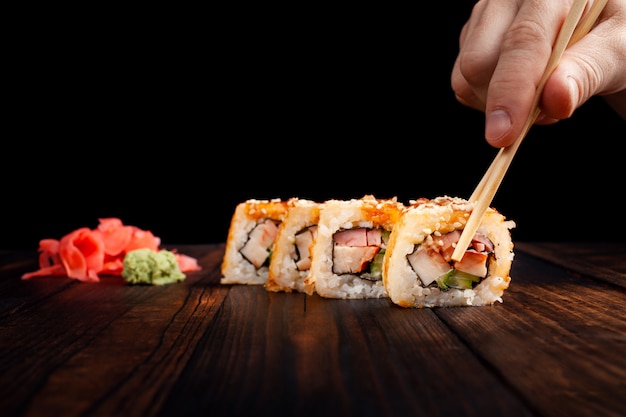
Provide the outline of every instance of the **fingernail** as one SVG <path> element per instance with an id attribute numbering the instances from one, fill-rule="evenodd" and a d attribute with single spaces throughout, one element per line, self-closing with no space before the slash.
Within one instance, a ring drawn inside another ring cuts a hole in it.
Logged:
<path id="1" fill-rule="evenodd" d="M 486 121 L 485 137 L 489 141 L 493 141 L 497 140 L 507 133 L 511 126 L 511 120 L 509 116 L 505 111 L 501 110 L 495 110 L 488 115 Z"/>

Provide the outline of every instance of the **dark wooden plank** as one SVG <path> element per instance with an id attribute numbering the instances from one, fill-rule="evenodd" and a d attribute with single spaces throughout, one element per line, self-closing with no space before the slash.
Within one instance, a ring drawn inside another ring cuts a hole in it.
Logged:
<path id="1" fill-rule="evenodd" d="M 626 389 L 626 308 L 626 293 L 620 288 L 607 283 L 573 275 L 562 269 L 523 253 L 518 253 L 513 267 L 511 285 L 503 297 L 504 302 L 489 308 L 472 308 L 457 310 L 437 310 L 436 314 L 471 347 L 473 352 L 496 369 L 503 379 L 528 401 L 532 409 L 542 416 L 626 416 L 626 403 L 623 399 Z"/>
<path id="2" fill-rule="evenodd" d="M 28 285 L 27 281 L 21 279 L 22 274 L 36 270 L 38 267 L 38 254 L 34 251 L 2 251 L 0 254 L 0 295 L 0 323 L 3 318 L 11 315 L 20 314 L 21 311 L 37 303 L 41 300 L 51 296 L 65 289 L 68 285 L 72 285 L 71 280 L 59 279 L 51 279 L 43 278 L 48 283 L 44 286 L 36 286 Z"/>
<path id="3" fill-rule="evenodd" d="M 626 243 L 592 242 L 518 242 L 515 249 L 522 251 L 570 270 L 612 283 L 626 288 Z"/>
<path id="4" fill-rule="evenodd" d="M 56 286 L 53 284 L 48 286 L 44 289 L 31 286 L 26 284 L 21 278 L 23 273 L 32 271 L 38 268 L 38 256 L 36 251 L 18 251 L 0 250 L 0 323 L 4 317 L 16 314 L 24 307 L 36 303 L 39 299 L 47 297 L 57 292 L 61 291 L 70 283 L 56 281 Z"/>
<path id="5" fill-rule="evenodd" d="M 118 277 L 93 285 L 55 278 L 20 281 L 19 276 L 33 265 L 30 254 L 0 253 L 5 262 L 0 268 L 0 310 L 0 408 L 4 417 L 61 416 L 178 416 L 267 414 L 309 416 L 317 415 L 514 416 L 626 416 L 622 395 L 626 390 L 626 309 L 626 294 L 619 282 L 595 277 L 595 264 L 601 276 L 611 271 L 624 273 L 615 259 L 621 246 L 596 247 L 543 244 L 520 244 L 513 266 L 511 286 L 504 295 L 504 303 L 489 307 L 440 309 L 402 309 L 386 300 L 334 300 L 294 293 L 269 293 L 259 286 L 221 286 L 219 280 L 224 244 L 180 246 L 176 250 L 198 258 L 204 270 L 190 274 L 184 283 L 161 287 L 126 286 Z M 584 258 L 567 269 L 564 255 Z"/>
<path id="6" fill-rule="evenodd" d="M 127 286 L 119 276 L 104 280 L 99 283 L 75 283 L 59 293 L 45 299 L 16 315 L 9 316 L 0 322 L 0 375 L 0 390 L 3 394 L 3 415 L 37 416 L 42 415 L 129 415 L 148 416 L 156 412 L 160 403 L 184 366 L 200 336 L 219 308 L 229 290 L 217 285 L 223 245 L 203 248 L 209 253 L 199 258 L 204 271 L 189 273 L 185 282 L 163 286 Z M 24 283 L 35 287 L 46 286 L 48 278 Z"/>
<path id="7" fill-rule="evenodd" d="M 62 276 L 53 277 L 39 277 L 24 281 L 20 278 L 24 273 L 38 270 L 38 253 L 34 251 L 11 251 L 1 250 L 0 255 L 0 294 L 4 295 L 0 299 L 0 323 L 4 317 L 20 314 L 26 309 L 64 290 L 69 286 L 84 284 Z M 197 258 L 202 266 L 202 257 L 207 256 L 219 257 L 219 251 L 223 250 L 224 244 L 216 244 L 212 245 L 190 245 L 164 246 L 167 248 Z M 119 277 L 102 276 L 103 283 L 121 283 Z M 221 259 L 211 261 L 210 266 L 218 265 Z M 32 285 L 35 281 L 38 285 Z"/>
<path id="8" fill-rule="evenodd" d="M 255 414 L 272 415 L 320 416 L 337 415 L 348 416 L 381 415 L 447 416 L 452 415 L 477 416 L 493 415 L 524 416 L 532 415 L 521 401 L 470 352 L 464 344 L 442 324 L 430 309 L 413 310 L 396 307 L 388 300 L 335 300 L 299 294 L 269 293 L 259 286 L 234 286 L 230 292 L 219 317 L 203 338 L 160 415 L 228 415 L 239 416 Z"/>
<path id="9" fill-rule="evenodd" d="M 19 269 L 35 269 L 37 266 L 37 255 L 35 251 L 18 251 L 0 250 L 0 275 Z"/>

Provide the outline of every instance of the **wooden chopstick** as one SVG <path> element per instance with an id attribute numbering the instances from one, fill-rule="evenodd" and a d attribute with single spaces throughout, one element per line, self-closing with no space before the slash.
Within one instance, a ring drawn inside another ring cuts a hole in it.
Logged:
<path id="1" fill-rule="evenodd" d="M 588 11 L 575 28 L 573 33 L 567 46 L 569 47 L 578 41 L 589 32 L 596 22 L 598 18 L 608 1 L 609 0 L 595 0 L 592 5 Z"/>
<path id="2" fill-rule="evenodd" d="M 576 27 L 567 45 L 568 47 L 580 40 L 584 35 L 590 31 L 608 1 L 609 0 L 596 0 L 592 5 L 588 11 Z M 498 155 L 494 160 L 478 185 L 468 200 L 474 203 L 482 193 L 485 185 L 491 176 L 494 168 L 497 165 Z M 541 89 L 537 94 L 536 99 L 538 99 L 548 77 L 551 71 L 544 73 L 544 78 L 540 85 Z M 531 114 L 533 122 L 524 128 L 529 129 L 539 115 L 538 111 L 537 115 Z M 527 134 L 527 130 L 523 135 Z M 555 68 L 557 63 L 555 62 Z"/>
<path id="3" fill-rule="evenodd" d="M 459 262 L 464 254 L 481 222 L 483 217 L 490 205 L 519 146 L 530 128 L 535 122 L 541 111 L 539 103 L 546 81 L 558 64 L 563 53 L 566 48 L 580 39 L 590 30 L 608 0 L 596 0 L 582 20 L 581 18 L 588 0 L 575 0 L 559 32 L 547 65 L 536 91 L 530 113 L 520 134 L 510 146 L 501 148 L 469 199 L 474 205 L 472 212 L 457 243 L 451 259 Z"/>

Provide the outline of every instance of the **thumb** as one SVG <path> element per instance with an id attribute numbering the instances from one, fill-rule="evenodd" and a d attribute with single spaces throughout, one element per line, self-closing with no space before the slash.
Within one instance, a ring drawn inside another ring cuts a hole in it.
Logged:
<path id="1" fill-rule="evenodd" d="M 581 66 L 571 60 L 561 62 L 548 79 L 545 84 L 540 103 L 543 117 L 558 120 L 569 118 L 575 110 L 588 100 L 598 89 L 598 83 L 597 74 L 593 71 L 585 70 L 586 66 Z"/>

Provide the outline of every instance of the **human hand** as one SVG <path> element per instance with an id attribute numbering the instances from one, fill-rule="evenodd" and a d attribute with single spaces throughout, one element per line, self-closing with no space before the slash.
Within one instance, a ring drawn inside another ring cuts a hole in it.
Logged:
<path id="1" fill-rule="evenodd" d="M 548 62 L 554 42 L 571 5 L 571 1 L 555 0 L 478 0 L 470 17 L 463 27 L 460 36 L 460 49 L 452 71 L 451 84 L 459 102 L 486 113 L 485 139 L 494 147 L 508 146 L 518 137 L 530 113 L 536 91 Z M 541 111 L 536 124 L 551 124 L 571 116 L 574 111 L 594 95 L 603 96 L 622 118 L 626 119 L 626 0 L 609 0 L 595 25 L 589 33 L 565 51 L 558 65 L 546 81 L 539 103 Z"/>

